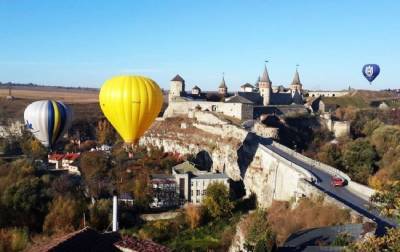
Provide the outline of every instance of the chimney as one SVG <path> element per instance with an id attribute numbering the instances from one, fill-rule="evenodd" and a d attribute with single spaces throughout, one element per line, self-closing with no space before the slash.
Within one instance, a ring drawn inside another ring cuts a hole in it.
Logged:
<path id="1" fill-rule="evenodd" d="M 113 198 L 113 209 L 112 226 L 112 230 L 113 232 L 117 232 L 118 230 L 118 199 L 116 195 L 114 195 Z"/>

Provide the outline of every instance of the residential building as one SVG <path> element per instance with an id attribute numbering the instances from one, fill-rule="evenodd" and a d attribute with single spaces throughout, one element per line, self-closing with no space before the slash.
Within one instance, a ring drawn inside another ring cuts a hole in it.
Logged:
<path id="1" fill-rule="evenodd" d="M 167 175 L 161 174 L 155 174 L 151 176 L 151 181 L 153 201 L 150 205 L 151 208 L 169 208 L 178 206 L 179 204 L 177 185 L 174 176 Z"/>
<path id="2" fill-rule="evenodd" d="M 69 172 L 69 173 L 76 174 L 80 175 L 78 160 L 80 156 L 80 153 L 69 153 L 65 154 L 49 154 L 48 157 L 48 163 L 54 165 L 54 168 L 50 168 L 50 170 L 65 170 Z"/>
<path id="3" fill-rule="evenodd" d="M 198 170 L 192 162 L 186 161 L 185 162 L 175 166 L 172 168 L 172 172 L 176 180 L 179 190 L 179 195 L 180 199 L 186 202 L 190 202 L 194 204 L 200 204 L 205 196 L 208 186 L 213 183 L 219 182 L 225 184 L 229 190 L 229 178 L 226 174 L 222 173 L 216 173 Z"/>
<path id="4" fill-rule="evenodd" d="M 132 196 L 131 193 L 130 193 L 124 192 L 126 193 L 122 193 L 118 198 L 118 200 L 124 204 L 126 206 L 132 207 L 134 205 L 134 201 Z"/>
<path id="5" fill-rule="evenodd" d="M 206 194 L 208 186 L 213 183 L 219 182 L 224 184 L 229 190 L 229 177 L 223 173 L 216 173 L 198 170 L 193 163 L 186 161 L 173 167 L 172 168 L 172 175 L 158 174 L 151 175 L 151 182 L 153 193 L 153 201 L 149 206 L 153 208 L 164 208 L 175 207 L 189 202 L 194 204 L 198 204 L 202 203 L 203 199 Z"/>

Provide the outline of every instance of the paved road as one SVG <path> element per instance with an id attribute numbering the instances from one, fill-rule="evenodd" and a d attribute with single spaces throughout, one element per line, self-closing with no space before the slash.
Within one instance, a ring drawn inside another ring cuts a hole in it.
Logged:
<path id="1" fill-rule="evenodd" d="M 347 187 L 334 187 L 330 185 L 331 178 L 330 174 L 322 170 L 315 168 L 301 160 L 272 145 L 270 140 L 266 139 L 261 139 L 259 144 L 262 144 L 267 148 L 284 158 L 304 168 L 317 177 L 318 181 L 317 183 L 309 183 L 311 184 L 327 194 L 338 200 L 363 215 L 375 221 L 378 226 L 376 232 L 377 235 L 382 235 L 386 232 L 386 227 L 396 227 L 397 225 L 396 221 L 382 216 L 374 209 L 370 210 L 370 203 L 347 189 Z"/>

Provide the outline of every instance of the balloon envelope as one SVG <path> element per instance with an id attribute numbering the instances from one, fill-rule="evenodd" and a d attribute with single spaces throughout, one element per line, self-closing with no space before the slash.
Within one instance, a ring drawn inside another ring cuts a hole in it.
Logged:
<path id="1" fill-rule="evenodd" d="M 24 118 L 27 129 L 46 147 L 52 148 L 52 147 L 57 141 L 68 129 L 71 123 L 72 117 L 72 112 L 70 108 L 61 102 L 57 101 L 47 100 L 43 100 L 34 102 L 27 106 L 24 112 Z"/>
<path id="2" fill-rule="evenodd" d="M 363 66 L 362 72 L 363 74 L 366 79 L 370 82 L 371 82 L 378 76 L 380 72 L 380 68 L 379 65 L 375 64 L 367 64 Z"/>
<path id="3" fill-rule="evenodd" d="M 117 76 L 105 82 L 101 88 L 99 98 L 100 106 L 105 116 L 110 122 L 126 143 L 136 143 L 139 139 L 151 125 L 159 113 L 161 109 L 163 101 L 163 95 L 161 90 L 157 84 L 152 80 L 148 78 L 140 76 Z"/>

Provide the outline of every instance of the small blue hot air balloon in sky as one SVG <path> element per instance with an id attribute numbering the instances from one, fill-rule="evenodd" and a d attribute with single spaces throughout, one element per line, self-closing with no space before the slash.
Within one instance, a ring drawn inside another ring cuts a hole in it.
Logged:
<path id="1" fill-rule="evenodd" d="M 370 83 L 378 76 L 380 72 L 380 68 L 379 65 L 375 64 L 367 64 L 363 66 L 362 72 L 364 76 Z"/>

